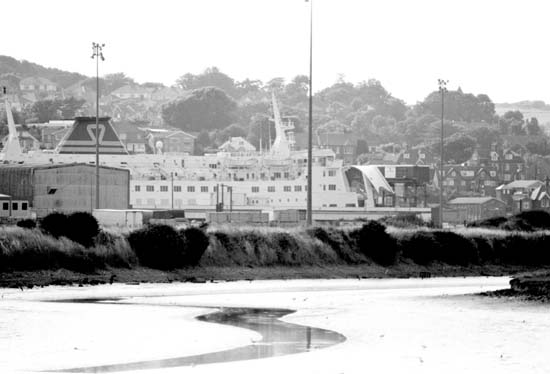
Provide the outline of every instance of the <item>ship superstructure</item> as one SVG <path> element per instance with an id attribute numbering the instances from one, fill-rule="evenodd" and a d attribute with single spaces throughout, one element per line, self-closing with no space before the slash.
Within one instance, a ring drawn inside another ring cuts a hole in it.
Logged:
<path id="1" fill-rule="evenodd" d="M 95 136 L 99 136 L 100 152 L 100 165 L 130 169 L 131 174 L 130 191 L 130 202 L 133 208 L 190 209 L 214 209 L 221 204 L 236 209 L 305 209 L 307 192 L 307 151 L 296 151 L 291 149 L 291 141 L 288 137 L 289 126 L 282 122 L 276 98 L 273 94 L 273 119 L 275 123 L 276 135 L 270 150 L 238 153 L 220 152 L 198 156 L 186 154 L 128 154 L 108 118 L 100 118 L 99 134 L 95 133 L 95 117 L 76 117 L 71 129 L 53 152 L 39 151 L 22 152 L 18 144 L 17 134 L 7 99 L 5 101 L 10 134 L 0 157 L 3 163 L 36 164 L 52 164 L 81 162 L 95 164 Z M 393 190 L 377 167 L 368 165 L 344 167 L 342 160 L 336 159 L 335 153 L 329 149 L 313 149 L 313 208 L 364 210 L 383 204 L 385 196 L 393 194 Z"/>

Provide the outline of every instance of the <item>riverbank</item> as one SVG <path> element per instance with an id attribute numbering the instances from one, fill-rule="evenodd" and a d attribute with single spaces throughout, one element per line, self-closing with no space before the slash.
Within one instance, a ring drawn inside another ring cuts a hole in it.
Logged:
<path id="1" fill-rule="evenodd" d="M 540 269 L 535 271 L 527 273 L 520 273 L 510 281 L 510 288 L 486 293 L 486 295 L 496 297 L 507 297 L 533 301 L 550 302 L 550 271 L 546 269 Z"/>
<path id="2" fill-rule="evenodd" d="M 261 267 L 213 266 L 201 266 L 192 268 L 169 271 L 156 270 L 139 266 L 131 269 L 116 268 L 112 267 L 95 271 L 91 273 L 84 273 L 63 269 L 54 270 L 14 271 L 0 273 L 0 288 L 19 288 L 23 290 L 28 289 L 55 285 L 82 286 L 116 283 L 132 284 L 186 282 L 196 283 L 269 280 L 314 279 L 363 279 L 408 278 L 455 277 L 478 276 L 512 276 L 536 270 L 530 267 L 513 265 L 484 265 L 458 266 L 439 263 L 422 266 L 412 263 L 401 263 L 386 267 L 375 265 L 342 265 L 290 267 L 286 266 Z M 550 266 L 546 270 L 550 274 Z"/>

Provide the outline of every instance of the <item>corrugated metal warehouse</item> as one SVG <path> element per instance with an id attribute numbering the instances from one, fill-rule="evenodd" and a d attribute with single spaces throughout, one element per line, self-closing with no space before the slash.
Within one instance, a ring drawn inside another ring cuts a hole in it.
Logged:
<path id="1" fill-rule="evenodd" d="M 28 201 L 31 209 L 40 217 L 54 211 L 68 212 L 79 211 L 91 211 L 95 206 L 96 169 L 93 164 L 73 164 L 37 165 L 0 165 L 0 193 L 11 195 L 13 199 Z M 129 189 L 130 175 L 129 170 L 110 167 L 100 166 L 100 208 L 107 209 L 127 209 L 129 205 Z"/>

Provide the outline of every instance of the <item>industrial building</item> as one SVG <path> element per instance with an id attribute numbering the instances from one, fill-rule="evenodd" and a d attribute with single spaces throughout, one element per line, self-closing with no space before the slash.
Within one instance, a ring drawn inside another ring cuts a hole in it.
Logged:
<path id="1" fill-rule="evenodd" d="M 96 167 L 92 164 L 77 163 L 73 164 L 25 165 L 0 165 L 0 193 L 10 196 L 12 200 L 28 201 L 30 209 L 39 217 L 44 216 L 53 211 L 65 212 L 84 211 L 92 211 L 95 207 Z M 107 209 L 127 209 L 129 205 L 129 191 L 130 175 L 129 170 L 110 167 L 100 166 L 100 208 Z"/>

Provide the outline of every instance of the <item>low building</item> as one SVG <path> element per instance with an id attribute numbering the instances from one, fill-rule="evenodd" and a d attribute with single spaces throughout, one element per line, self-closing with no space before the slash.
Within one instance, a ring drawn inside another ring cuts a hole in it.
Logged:
<path id="1" fill-rule="evenodd" d="M 506 204 L 504 201 L 491 197 L 458 197 L 447 202 L 450 209 L 444 209 L 444 222 L 459 224 L 499 216 L 504 216 L 506 213 Z"/>
<path id="2" fill-rule="evenodd" d="M 520 181 L 515 181 L 506 185 L 501 186 L 497 188 L 497 197 L 503 200 L 507 203 L 508 211 L 514 213 L 518 213 L 522 211 L 535 210 L 550 210 L 550 204 L 549 185 L 550 181 L 544 182 L 536 180 L 522 180 Z"/>
<path id="3" fill-rule="evenodd" d="M 490 167 L 471 166 L 459 165 L 445 165 L 443 169 L 443 189 L 444 195 L 448 197 L 453 196 L 473 195 L 484 196 L 494 195 L 495 190 L 498 185 L 499 178 L 497 169 Z M 439 186 L 439 169 L 434 172 L 434 186 Z"/>
<path id="4" fill-rule="evenodd" d="M 67 212 L 82 211 L 91 211 L 95 206 L 96 197 L 95 192 L 95 185 L 96 169 L 92 164 L 69 164 L 45 165 L 0 165 L 0 191 L 5 194 L 11 196 L 13 201 L 28 201 L 30 209 L 39 217 L 44 216 L 53 211 Z M 129 191 L 130 175 L 128 170 L 102 166 L 100 166 L 100 208 L 109 209 L 127 209 L 129 205 Z"/>
<path id="5" fill-rule="evenodd" d="M 119 138 L 126 148 L 129 153 L 134 154 L 141 154 L 146 153 L 146 138 L 145 140 L 146 135 L 145 131 L 134 124 L 123 121 L 123 122 L 114 123 L 113 125 L 117 133 Z"/>
<path id="6" fill-rule="evenodd" d="M 153 93 L 155 89 L 154 88 L 138 86 L 139 85 L 126 85 L 115 90 L 110 94 L 120 99 L 151 99 Z"/>
<path id="7" fill-rule="evenodd" d="M 195 141 L 196 137 L 186 132 L 179 130 L 163 129 L 145 128 L 145 134 L 147 153 L 183 153 L 194 154 Z"/>

